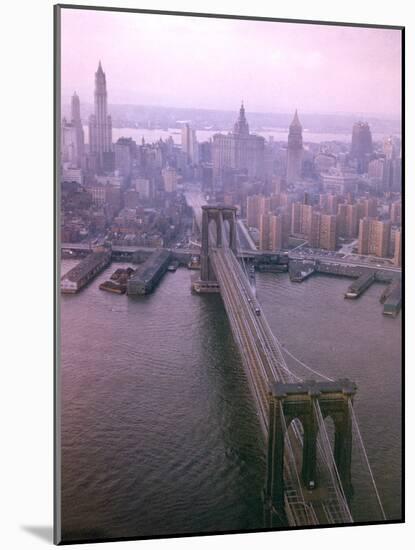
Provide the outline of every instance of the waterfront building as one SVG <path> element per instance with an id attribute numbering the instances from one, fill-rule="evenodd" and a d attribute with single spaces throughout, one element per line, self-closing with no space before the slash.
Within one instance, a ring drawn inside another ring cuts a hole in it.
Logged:
<path id="1" fill-rule="evenodd" d="M 89 117 L 89 144 L 90 154 L 96 157 L 96 165 L 100 171 L 109 171 L 113 168 L 112 147 L 112 124 L 111 117 L 107 112 L 107 96 L 106 77 L 100 62 L 95 76 L 94 107 L 94 114 Z"/>
<path id="2" fill-rule="evenodd" d="M 270 221 L 271 215 L 267 214 L 260 214 L 259 235 L 259 246 L 260 250 L 270 250 Z"/>
<path id="3" fill-rule="evenodd" d="M 359 223 L 358 210 L 358 205 L 354 204 L 347 204 L 346 207 L 345 233 L 345 236 L 349 238 L 355 238 L 358 234 Z"/>
<path id="4" fill-rule="evenodd" d="M 319 249 L 320 245 L 321 219 L 322 217 L 321 213 L 316 211 L 312 210 L 310 216 L 309 229 L 308 233 L 305 233 L 310 247 Z"/>
<path id="5" fill-rule="evenodd" d="M 264 156 L 265 142 L 264 138 L 250 133 L 248 124 L 245 115 L 244 105 L 242 104 L 240 110 L 238 119 L 235 124 L 232 132 L 225 134 L 217 134 L 213 135 L 212 150 L 213 174 L 214 180 L 223 182 L 224 177 L 233 171 L 244 173 L 249 180 L 262 179 L 264 174 Z"/>
<path id="6" fill-rule="evenodd" d="M 311 235 L 311 231 L 313 212 L 313 205 L 303 204 L 301 206 L 300 230 L 300 234 L 307 236 Z"/>
<path id="7" fill-rule="evenodd" d="M 399 229 L 395 231 L 394 242 L 394 264 L 397 266 L 401 267 L 402 263 L 401 257 L 402 247 L 401 234 L 401 230 Z"/>
<path id="8" fill-rule="evenodd" d="M 389 246 L 391 234 L 391 223 L 389 222 L 382 221 L 369 218 L 364 218 L 360 220 L 359 227 L 358 253 L 363 255 L 368 254 L 374 255 L 380 257 L 387 257 L 389 254 Z"/>
<path id="9" fill-rule="evenodd" d="M 336 249 L 337 233 L 337 222 L 336 215 L 326 214 L 322 214 L 320 221 L 320 229 L 319 248 L 330 250 L 334 251 Z"/>
<path id="10" fill-rule="evenodd" d="M 275 214 L 270 213 L 266 214 L 261 214 L 260 218 L 259 239 L 259 250 L 278 251 L 284 248 L 287 244 L 288 238 L 289 225 L 286 224 L 286 217 L 284 213 L 279 213 Z"/>
<path id="11" fill-rule="evenodd" d="M 302 127 L 298 117 L 297 109 L 296 111 L 293 120 L 290 125 L 289 130 L 287 150 L 287 166 L 286 179 L 288 184 L 294 183 L 301 179 L 302 171 L 303 144 L 302 137 Z"/>
<path id="12" fill-rule="evenodd" d="M 254 227 L 259 228 L 259 223 L 261 211 L 261 205 L 262 195 L 252 195 L 247 197 L 247 222 L 249 227 Z"/>

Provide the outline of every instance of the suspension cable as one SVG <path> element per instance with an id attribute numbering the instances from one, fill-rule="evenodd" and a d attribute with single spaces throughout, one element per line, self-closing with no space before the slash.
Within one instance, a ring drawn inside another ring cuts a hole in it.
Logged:
<path id="1" fill-rule="evenodd" d="M 283 346 L 281 346 L 283 351 L 295 361 L 301 365 L 304 368 L 309 371 L 326 380 L 330 381 L 334 381 L 335 380 L 331 378 L 310 367 L 291 353 L 288 349 Z"/>

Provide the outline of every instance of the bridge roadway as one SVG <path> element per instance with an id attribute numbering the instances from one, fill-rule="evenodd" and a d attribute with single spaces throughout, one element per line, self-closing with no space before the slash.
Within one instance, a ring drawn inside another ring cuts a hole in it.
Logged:
<path id="1" fill-rule="evenodd" d="M 252 394 L 256 401 L 259 419 L 265 441 L 267 440 L 269 416 L 268 387 L 269 381 L 274 380 L 287 383 L 296 381 L 287 367 L 275 338 L 264 315 L 259 309 L 259 316 L 256 311 L 259 306 L 253 294 L 249 281 L 236 257 L 228 247 L 210 247 L 210 260 L 220 286 L 221 293 L 235 339 L 239 347 Z M 341 523 L 348 523 L 352 520 L 348 508 L 338 501 L 336 489 L 328 483 L 327 487 L 312 491 L 307 490 L 298 474 L 302 451 L 302 435 L 297 425 L 293 427 L 287 447 L 284 464 L 285 494 L 285 511 L 290 525 L 309 525 Z M 320 464 L 319 474 L 324 475 Z"/>

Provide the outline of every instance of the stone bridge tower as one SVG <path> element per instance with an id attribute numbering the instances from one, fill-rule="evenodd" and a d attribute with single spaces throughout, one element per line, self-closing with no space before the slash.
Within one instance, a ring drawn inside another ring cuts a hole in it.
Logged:
<path id="1" fill-rule="evenodd" d="M 272 527 L 284 522 L 284 457 L 287 432 L 291 422 L 295 419 L 300 420 L 303 427 L 303 438 L 301 480 L 305 496 L 319 487 L 316 479 L 318 423 L 314 403 L 318 401 L 323 419 L 331 416 L 335 429 L 335 436 L 333 454 L 347 501 L 352 496 L 351 470 L 352 450 L 352 424 L 349 407 L 356 390 L 356 385 L 347 379 L 332 382 L 320 382 L 310 381 L 288 384 L 271 382 L 269 397 L 270 409 L 266 484 L 264 492 L 265 527 Z M 296 457 L 298 461 L 302 457 Z"/>
<path id="2" fill-rule="evenodd" d="M 201 261 L 200 280 L 203 282 L 211 282 L 216 281 L 216 277 L 213 271 L 209 257 L 210 247 L 215 246 L 219 248 L 223 246 L 229 246 L 235 254 L 237 252 L 236 219 L 236 207 L 224 206 L 216 206 L 204 205 L 202 208 L 202 239 L 200 261 Z M 222 235 L 222 231 L 226 229 L 225 221 L 229 222 L 229 234 Z M 215 232 L 213 229 L 212 220 L 215 220 Z M 212 239 L 216 242 L 211 242 Z"/>

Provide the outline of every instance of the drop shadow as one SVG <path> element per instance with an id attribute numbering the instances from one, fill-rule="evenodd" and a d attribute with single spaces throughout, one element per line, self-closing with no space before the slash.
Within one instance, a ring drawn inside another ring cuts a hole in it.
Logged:
<path id="1" fill-rule="evenodd" d="M 35 536 L 44 541 L 49 543 L 53 543 L 53 526 L 28 526 L 24 525 L 26 526 L 21 526 L 21 529 Z"/>

